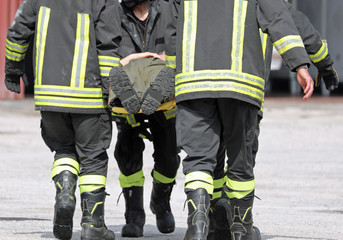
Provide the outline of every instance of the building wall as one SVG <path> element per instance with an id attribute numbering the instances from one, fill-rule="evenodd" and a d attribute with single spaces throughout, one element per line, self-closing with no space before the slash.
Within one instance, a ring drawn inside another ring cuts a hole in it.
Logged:
<path id="1" fill-rule="evenodd" d="M 5 86 L 4 80 L 5 76 L 4 70 L 5 64 L 5 47 L 7 31 L 8 28 L 12 22 L 15 15 L 16 11 L 20 4 L 21 4 L 22 0 L 1 0 L 0 3 L 0 100 L 11 99 L 20 99 L 24 98 L 24 85 L 23 83 L 21 84 L 22 90 L 20 94 L 13 93 L 7 90 Z"/>

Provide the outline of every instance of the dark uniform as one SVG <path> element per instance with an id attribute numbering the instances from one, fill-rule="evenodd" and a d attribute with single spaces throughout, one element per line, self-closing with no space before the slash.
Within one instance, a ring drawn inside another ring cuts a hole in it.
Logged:
<path id="1" fill-rule="evenodd" d="M 145 214 L 143 206 L 143 188 L 145 179 L 142 168 L 143 166 L 143 153 L 145 146 L 143 139 L 147 137 L 152 141 L 154 149 L 153 157 L 154 161 L 154 167 L 151 173 L 154 181 L 150 203 L 153 213 L 156 214 L 158 229 L 163 233 L 168 233 L 174 231 L 175 225 L 174 219 L 171 213 L 169 202 L 170 196 L 180 162 L 178 155 L 179 151 L 176 145 L 175 116 L 176 108 L 166 111 L 157 111 L 151 115 L 141 114 L 118 114 L 114 113 L 114 120 L 118 128 L 118 132 L 114 155 L 121 172 L 119 178 L 120 184 L 123 189 L 126 205 L 126 210 L 125 215 L 127 224 L 122 228 L 122 236 L 127 237 L 133 236 L 136 237 L 143 235 L 143 228 L 145 221 Z M 150 3 L 149 13 L 146 20 L 140 21 L 133 13 L 132 8 L 128 8 L 125 4 L 125 0 L 121 3 L 122 7 L 121 22 L 123 39 L 120 45 L 120 51 L 122 58 L 134 53 L 149 52 L 158 53 L 162 53 L 166 50 L 165 37 L 165 25 L 172 17 L 166 14 L 168 3 L 162 0 L 155 0 Z M 138 59 L 134 64 L 149 64 L 150 59 L 142 60 Z M 143 72 L 145 68 L 150 67 L 145 65 L 138 69 L 136 75 Z M 131 70 L 127 67 L 131 62 L 123 68 L 126 72 Z M 145 130 L 150 129 L 150 134 Z M 144 79 L 140 79 L 137 81 L 144 81 Z M 141 3 L 146 1 L 137 1 Z M 127 74 L 131 76 L 129 72 Z"/>
<path id="2" fill-rule="evenodd" d="M 185 176 L 185 190 L 187 194 L 189 211 L 188 228 L 185 239 L 207 239 L 207 215 L 198 214 L 194 212 L 203 212 L 208 213 L 210 197 L 214 192 L 213 175 L 216 166 L 219 146 L 222 138 L 227 151 L 228 161 L 228 171 L 225 186 L 225 194 L 230 200 L 230 215 L 232 238 L 237 239 L 258 239 L 259 235 L 256 229 L 252 227 L 252 209 L 254 193 L 254 182 L 252 148 L 257 122 L 257 114 L 261 106 L 264 96 L 265 63 L 263 54 L 259 28 L 264 32 L 269 34 L 274 45 L 282 56 L 288 68 L 293 70 L 300 66 L 309 62 L 303 43 L 286 8 L 281 1 L 257 1 L 260 5 L 256 6 L 256 1 L 246 1 L 240 0 L 211 2 L 201 0 L 197 1 L 181 1 L 176 41 L 176 87 L 175 92 L 178 108 L 176 124 L 178 143 L 185 151 L 187 155 L 183 162 L 183 169 Z"/>
<path id="3" fill-rule="evenodd" d="M 75 189 L 78 176 L 83 210 L 81 239 L 115 239 L 112 231 L 106 230 L 103 217 L 108 158 L 106 150 L 110 146 L 112 126 L 107 104 L 106 83 L 104 78 L 109 75 L 110 68 L 119 65 L 119 57 L 118 50 L 120 39 L 120 23 L 118 11 L 119 2 L 110 0 L 25 0 L 19 8 L 12 24 L 8 31 L 6 43 L 6 82 L 10 88 L 19 84 L 19 76 L 24 75 L 24 57 L 31 40 L 33 40 L 34 79 L 35 109 L 41 112 L 41 128 L 42 136 L 47 146 L 55 153 L 54 162 L 51 174 L 56 186 L 56 198 L 54 224 L 54 236 L 61 239 L 70 239 L 72 234 L 72 219 L 75 207 Z M 113 18 L 113 11 L 117 13 Z"/>

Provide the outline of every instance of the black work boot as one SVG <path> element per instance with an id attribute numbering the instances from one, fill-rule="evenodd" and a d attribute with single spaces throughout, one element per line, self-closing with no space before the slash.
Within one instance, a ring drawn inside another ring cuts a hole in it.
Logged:
<path id="1" fill-rule="evenodd" d="M 257 227 L 253 226 L 252 207 L 245 207 L 236 200 L 237 201 L 231 202 L 232 206 L 231 207 L 232 220 L 231 231 L 231 236 L 232 240 L 261 240 L 261 235 L 259 230 Z"/>
<path id="2" fill-rule="evenodd" d="M 231 221 L 231 217 L 230 200 L 227 198 L 221 198 L 215 201 L 211 201 L 210 214 L 209 213 L 210 218 L 210 222 L 209 233 L 207 239 L 208 240 L 231 240 L 231 234 L 230 229 Z"/>
<path id="3" fill-rule="evenodd" d="M 175 182 L 167 184 L 159 183 L 154 180 L 153 183 L 153 188 L 151 193 L 150 206 L 151 211 L 156 215 L 156 222 L 158 229 L 161 233 L 170 233 L 174 231 L 175 229 L 175 222 L 174 217 L 171 211 L 170 204 L 170 198 L 174 183 Z"/>
<path id="4" fill-rule="evenodd" d="M 125 213 L 126 225 L 123 226 L 121 235 L 124 237 L 138 237 L 143 236 L 143 229 L 145 222 L 145 213 L 143 205 L 143 187 L 131 187 L 129 188 L 123 188 L 123 193 L 124 195 L 126 208 Z"/>
<path id="5" fill-rule="evenodd" d="M 75 207 L 76 202 L 75 191 L 78 177 L 74 174 L 69 171 L 63 171 L 57 175 L 53 179 L 55 184 L 56 190 L 55 202 L 54 211 L 53 230 L 54 236 L 58 239 L 68 240 L 72 238 L 73 218 Z"/>
<path id="6" fill-rule="evenodd" d="M 210 200 L 210 196 L 205 189 L 201 188 L 194 191 L 187 193 L 188 211 L 188 217 L 187 221 L 188 227 L 184 240 L 205 240 L 207 239 L 209 224 L 209 218 Z"/>
<path id="7" fill-rule="evenodd" d="M 106 194 L 105 189 L 101 188 L 92 192 L 85 192 L 81 194 L 81 200 L 82 216 L 81 223 L 82 229 L 81 236 L 81 240 L 114 240 L 115 236 L 113 232 L 107 229 L 104 220 L 104 206 Z"/>

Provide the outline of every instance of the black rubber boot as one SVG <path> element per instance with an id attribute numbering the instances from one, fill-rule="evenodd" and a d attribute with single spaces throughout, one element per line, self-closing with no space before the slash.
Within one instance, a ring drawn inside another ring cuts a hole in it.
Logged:
<path id="1" fill-rule="evenodd" d="M 170 233 L 174 231 L 175 229 L 175 222 L 174 217 L 171 211 L 170 204 L 170 198 L 174 183 L 175 182 L 168 184 L 159 183 L 154 180 L 153 183 L 153 187 L 151 195 L 150 204 L 150 208 L 152 212 L 156 215 L 156 222 L 158 229 L 161 233 Z"/>
<path id="2" fill-rule="evenodd" d="M 143 203 L 143 187 L 131 187 L 129 188 L 123 188 L 123 193 L 124 195 L 126 208 L 125 213 L 126 225 L 123 226 L 121 235 L 124 237 L 139 237 L 143 236 L 143 229 L 145 222 L 145 213 Z"/>
<path id="3" fill-rule="evenodd" d="M 159 73 L 156 78 L 155 80 L 147 92 L 146 96 L 145 96 L 141 107 L 142 109 L 143 114 L 150 115 L 154 113 L 161 104 L 164 99 L 169 99 L 174 95 L 175 91 L 175 70 L 169 67 L 164 67 Z"/>
<path id="4" fill-rule="evenodd" d="M 243 206 L 242 201 L 236 200 L 235 201 L 231 201 L 231 205 L 232 223 L 230 230 L 231 230 L 231 239 L 234 240 L 261 240 L 261 235 L 259 230 L 257 227 L 253 226 L 252 207 Z"/>
<path id="5" fill-rule="evenodd" d="M 105 189 L 101 188 L 92 192 L 85 192 L 81 194 L 81 200 L 82 216 L 81 223 L 82 229 L 81 236 L 81 240 L 114 240 L 115 238 L 113 231 L 107 229 L 104 220 L 104 206 L 106 194 Z"/>
<path id="6" fill-rule="evenodd" d="M 230 200 L 227 198 L 221 198 L 219 199 L 211 202 L 210 215 L 209 213 L 210 218 L 210 222 L 209 233 L 207 239 L 208 240 L 231 240 L 231 236 L 230 227 L 231 223 L 230 204 Z"/>
<path id="7" fill-rule="evenodd" d="M 116 97 L 120 99 L 121 103 L 128 113 L 133 114 L 135 114 L 139 112 L 141 105 L 140 100 L 136 92 L 133 87 L 131 82 L 127 74 L 123 68 L 121 67 L 113 67 L 110 72 L 108 80 L 111 88 Z"/>
<path id="8" fill-rule="evenodd" d="M 207 239 L 209 224 L 210 196 L 205 189 L 201 188 L 194 191 L 187 193 L 188 211 L 188 218 L 187 222 L 188 226 L 184 240 L 205 240 Z"/>
<path id="9" fill-rule="evenodd" d="M 53 178 L 55 185 L 56 189 L 56 193 L 54 211 L 53 230 L 54 236 L 58 239 L 68 240 L 72 238 L 73 220 L 73 216 L 74 214 L 76 201 L 75 192 L 77 181 L 77 176 L 69 171 L 63 171 L 57 175 Z"/>

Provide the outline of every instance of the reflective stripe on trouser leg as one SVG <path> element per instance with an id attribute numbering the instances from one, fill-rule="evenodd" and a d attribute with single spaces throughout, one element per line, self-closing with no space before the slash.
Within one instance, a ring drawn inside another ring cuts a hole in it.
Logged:
<path id="1" fill-rule="evenodd" d="M 228 178 L 226 181 L 224 189 L 227 196 L 231 199 L 241 199 L 247 196 L 254 191 L 255 187 L 255 183 L 254 180 L 246 181 L 236 181 Z"/>
<path id="2" fill-rule="evenodd" d="M 214 179 L 213 182 L 213 188 L 214 186 L 213 194 L 211 200 L 213 200 L 221 198 L 222 194 L 223 186 L 225 183 L 225 177 L 224 177 L 220 179 Z"/>
<path id="3" fill-rule="evenodd" d="M 69 171 L 74 174 L 78 176 L 80 171 L 80 167 L 79 163 L 75 160 L 71 158 L 63 157 L 65 158 L 60 158 L 55 160 L 53 164 L 53 167 L 51 171 L 51 178 L 53 178 L 57 175 L 63 171 Z"/>
<path id="4" fill-rule="evenodd" d="M 202 188 L 206 190 L 208 194 L 212 195 L 213 193 L 213 180 L 212 176 L 207 173 L 198 171 L 194 171 L 196 172 L 193 172 L 186 174 L 185 179 L 185 190 L 186 192 L 191 191 L 193 191 L 197 189 Z"/>
<path id="5" fill-rule="evenodd" d="M 106 177 L 101 175 L 84 175 L 79 177 L 79 184 L 80 192 L 81 194 L 85 192 L 91 192 L 98 189 L 103 188 L 106 186 Z"/>
<path id="6" fill-rule="evenodd" d="M 142 170 L 141 170 L 137 172 L 128 176 L 126 176 L 122 173 L 121 172 L 119 178 L 120 186 L 123 188 L 127 188 L 136 186 L 137 187 L 142 187 L 144 184 L 145 178 Z"/>
<path id="7" fill-rule="evenodd" d="M 152 176 L 154 180 L 160 183 L 166 184 L 173 183 L 175 180 L 176 175 L 174 178 L 169 178 L 167 177 L 155 170 L 152 171 Z"/>

